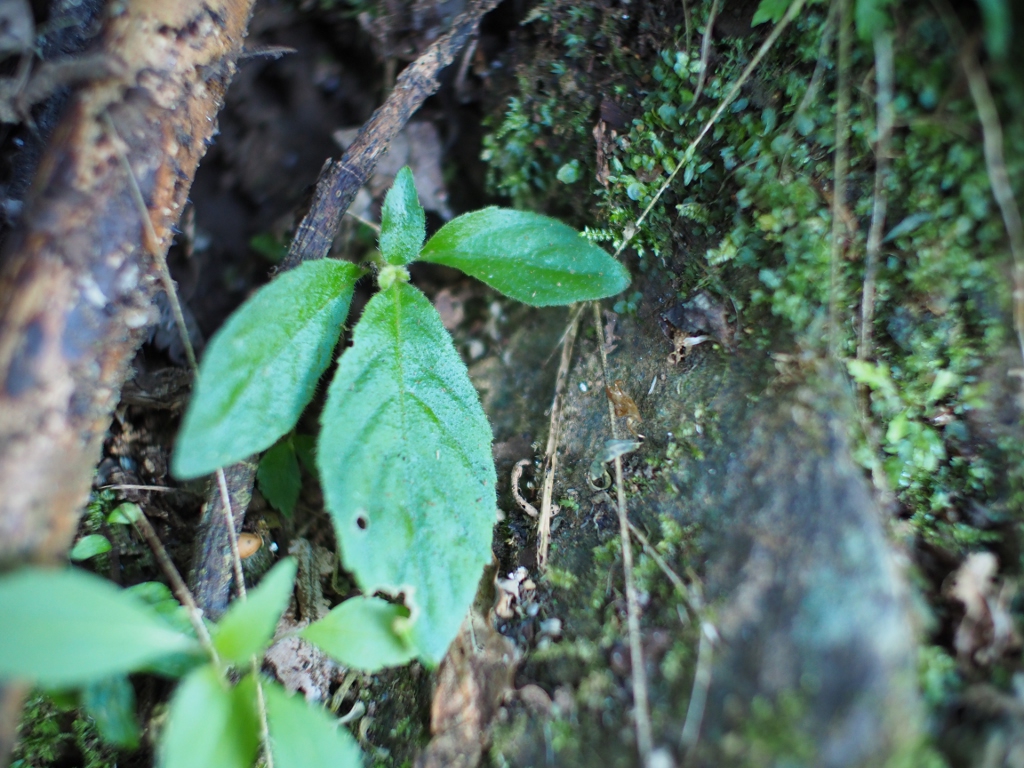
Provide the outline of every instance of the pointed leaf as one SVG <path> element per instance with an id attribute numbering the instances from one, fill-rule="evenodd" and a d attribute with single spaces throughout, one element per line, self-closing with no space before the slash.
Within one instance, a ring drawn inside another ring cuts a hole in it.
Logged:
<path id="1" fill-rule="evenodd" d="M 197 477 L 241 460 L 268 447 L 294 427 L 299 416 L 312 397 L 319 378 L 328 365 L 348 311 L 354 285 L 360 273 L 353 264 L 327 259 L 302 264 L 262 287 L 238 309 L 212 339 L 204 355 L 198 380 L 178 437 L 172 461 L 173 474 L 180 478 Z"/>
<path id="2" fill-rule="evenodd" d="M 415 658 L 416 652 L 396 630 L 407 629 L 409 611 L 402 606 L 392 604 L 379 598 L 359 596 L 349 599 L 336 607 L 321 620 L 309 625 L 300 632 L 300 636 L 314 644 L 337 661 L 346 666 L 369 672 L 375 672 L 386 667 L 403 665 Z"/>
<path id="3" fill-rule="evenodd" d="M 262 494 L 271 505 L 287 517 L 291 517 L 301 489 L 301 476 L 295 447 L 291 439 L 278 442 L 265 452 L 260 461 L 257 473 L 257 480 Z"/>
<path id="4" fill-rule="evenodd" d="M 554 219 L 533 213 L 491 207 L 463 215 L 447 223 L 425 244 L 419 259 L 459 269 L 518 301 L 535 306 L 559 305 L 607 297 L 623 291 L 630 283 L 629 272 L 602 249 L 585 239 L 570 227 Z"/>
<path id="5" fill-rule="evenodd" d="M 136 749 L 139 741 L 139 728 L 135 715 L 135 690 L 126 676 L 119 675 L 93 683 L 82 690 L 81 704 L 86 713 L 93 719 L 104 741 L 127 749 Z"/>
<path id="6" fill-rule="evenodd" d="M 291 599 L 297 568 L 295 558 L 285 558 L 265 575 L 258 586 L 248 592 L 247 600 L 234 602 L 217 626 L 213 638 L 214 645 L 219 654 L 227 663 L 239 665 L 248 662 L 253 655 L 262 653 L 269 644 L 279 620 Z"/>
<path id="7" fill-rule="evenodd" d="M 237 687 L 231 687 L 212 665 L 206 665 L 191 673 L 179 686 L 172 697 L 167 725 L 160 746 L 158 764 L 161 768 L 194 768 L 199 765 L 220 768 L 252 768 L 258 749 L 258 722 L 255 707 L 255 691 L 252 676 L 245 678 Z"/>
<path id="8" fill-rule="evenodd" d="M 342 357 L 323 412 L 317 459 L 327 507 L 332 514 L 345 563 L 365 593 L 402 593 L 411 612 L 411 640 L 428 664 L 439 662 L 473 600 L 483 566 L 491 558 L 490 543 L 496 507 L 490 428 L 465 369 L 436 311 L 422 293 L 408 284 L 398 283 L 372 297 L 354 333 L 354 344 Z"/>
<path id="9" fill-rule="evenodd" d="M 76 542 L 69 554 L 69 559 L 77 562 L 89 559 L 93 557 L 110 551 L 112 547 L 109 541 L 106 537 L 99 534 L 91 534 L 83 537 Z"/>
<path id="10" fill-rule="evenodd" d="M 415 260 L 423 243 L 425 236 L 425 214 L 418 197 L 412 172 L 406 165 L 397 174 L 393 185 L 387 194 L 382 208 L 381 221 L 380 249 L 385 262 L 390 265 L 403 266 Z"/>
<path id="11" fill-rule="evenodd" d="M 334 768 L 359 768 L 363 765 L 361 752 L 354 738 L 324 708 L 308 704 L 303 697 L 288 694 L 280 684 L 264 681 L 263 688 L 266 705 L 270 745 L 275 768 L 311 768 L 319 766 Z"/>
<path id="12" fill-rule="evenodd" d="M 73 687 L 86 684 L 115 674 L 129 672 L 167 655 L 197 648 L 194 640 L 172 628 L 139 599 L 100 577 L 78 569 L 52 570 L 26 568 L 0 579 L 0 677 L 29 679 L 45 686 Z"/>

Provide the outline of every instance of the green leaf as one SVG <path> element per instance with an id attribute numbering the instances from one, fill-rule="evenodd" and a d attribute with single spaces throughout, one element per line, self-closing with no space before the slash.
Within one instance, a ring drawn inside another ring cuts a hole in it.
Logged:
<path id="1" fill-rule="evenodd" d="M 425 214 L 418 197 L 412 172 L 406 165 L 398 172 L 393 185 L 385 197 L 381 215 L 380 249 L 385 262 L 390 265 L 403 266 L 415 260 L 423 243 L 425 236 Z"/>
<path id="2" fill-rule="evenodd" d="M 178 478 L 194 478 L 241 460 L 268 447 L 293 428 L 301 412 L 312 398 L 317 382 L 328 365 L 348 311 L 354 285 L 360 273 L 355 265 L 330 259 L 308 262 L 283 274 L 259 290 L 238 309 L 212 339 L 204 356 L 196 386 L 178 438 L 172 461 L 172 471 Z"/>
<path id="3" fill-rule="evenodd" d="M 1013 28 L 1013 20 L 1008 0 L 978 0 L 982 15 L 986 48 L 990 55 L 998 60 L 1007 56 Z"/>
<path id="4" fill-rule="evenodd" d="M 316 439 L 314 435 L 296 434 L 293 439 L 293 445 L 298 459 L 302 466 L 312 475 L 316 476 L 317 472 L 315 455 Z"/>
<path id="5" fill-rule="evenodd" d="M 270 746 L 275 768 L 310 768 L 318 766 L 329 766 L 333 768 L 361 768 L 363 764 L 361 752 L 354 738 L 322 707 L 308 704 L 303 697 L 290 695 L 277 683 L 264 681 L 263 686 L 267 715 Z"/>
<path id="6" fill-rule="evenodd" d="M 291 517 L 301 489 L 301 476 L 295 448 L 291 439 L 286 439 L 278 442 L 265 452 L 260 461 L 257 472 L 257 478 L 261 492 L 270 504 L 284 514 L 287 519 Z"/>
<path id="7" fill-rule="evenodd" d="M 533 213 L 490 207 L 458 217 L 447 223 L 424 246 L 419 259 L 456 268 L 482 281 L 506 295 L 532 306 L 560 305 L 612 296 L 624 290 L 630 283 L 629 272 L 601 248 L 582 237 L 572 228 L 554 219 Z"/>
<path id="8" fill-rule="evenodd" d="M 854 10 L 855 24 L 857 33 L 861 40 L 868 42 L 872 40 L 876 34 L 890 28 L 892 20 L 889 8 L 894 0 L 856 0 Z"/>
<path id="9" fill-rule="evenodd" d="M 126 676 L 119 675 L 93 683 L 82 690 L 81 703 L 84 710 L 94 721 L 101 736 L 105 742 L 127 749 L 135 749 L 139 742 L 139 729 L 135 714 L 135 690 Z"/>
<path id="10" fill-rule="evenodd" d="M 112 547 L 108 539 L 100 534 L 92 534 L 83 537 L 77 541 L 69 554 L 69 558 L 74 561 L 82 561 L 110 551 Z"/>
<path id="11" fill-rule="evenodd" d="M 138 504 L 130 502 L 124 502 L 111 511 L 107 518 L 108 524 L 113 524 L 130 525 L 137 521 L 143 512 Z"/>
<path id="12" fill-rule="evenodd" d="M 895 399 L 898 395 L 894 384 L 891 378 L 888 366 L 884 363 L 877 364 L 861 360 L 848 360 L 847 367 L 850 375 L 858 383 L 863 384 L 887 398 Z"/>
<path id="13" fill-rule="evenodd" d="M 402 606 L 392 604 L 379 598 L 359 596 L 349 599 L 336 607 L 322 619 L 304 628 L 299 634 L 345 666 L 374 673 L 385 667 L 404 665 L 416 657 L 416 651 L 397 633 L 408 628 L 409 611 Z"/>
<path id="14" fill-rule="evenodd" d="M 167 725 L 159 749 L 158 765 L 162 768 L 193 768 L 200 766 L 223 768 L 252 768 L 258 749 L 258 722 L 255 707 L 255 686 L 252 676 L 247 677 L 237 687 L 231 687 L 212 665 L 206 665 L 191 673 L 179 686 L 172 697 Z"/>
<path id="15" fill-rule="evenodd" d="M 751 21 L 751 26 L 756 26 L 766 22 L 777 23 L 782 19 L 789 7 L 792 0 L 762 0 L 757 8 Z"/>
<path id="16" fill-rule="evenodd" d="M 248 662 L 253 655 L 260 654 L 269 644 L 277 624 L 291 597 L 296 574 L 297 566 L 294 558 L 285 558 L 265 575 L 255 589 L 249 591 L 247 599 L 235 601 L 218 624 L 213 637 L 213 643 L 220 656 L 228 663 L 239 665 Z"/>
<path id="17" fill-rule="evenodd" d="M 79 569 L 53 570 L 26 568 L 0 579 L 0 678 L 18 678 L 32 680 L 44 686 L 71 687 L 82 685 L 113 675 L 138 669 L 159 658 L 177 652 L 195 650 L 195 640 L 171 628 L 137 597 L 126 593 L 104 579 Z"/>
<path id="18" fill-rule="evenodd" d="M 396 595 L 402 592 L 411 611 L 411 638 L 421 658 L 429 664 L 438 663 L 456 633 L 474 597 L 483 566 L 491 557 L 490 543 L 496 503 L 490 428 L 465 369 L 436 311 L 422 293 L 407 284 L 397 283 L 373 296 L 354 332 L 354 345 L 342 356 L 324 408 L 317 458 L 327 506 L 334 521 L 345 564 L 366 594 L 382 591 Z"/>

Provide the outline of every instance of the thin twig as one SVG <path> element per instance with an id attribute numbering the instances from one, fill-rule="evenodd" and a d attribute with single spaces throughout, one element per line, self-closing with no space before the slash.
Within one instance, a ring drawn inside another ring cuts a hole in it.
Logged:
<path id="1" fill-rule="evenodd" d="M 960 62 L 967 79 L 969 89 L 977 111 L 983 137 L 983 147 L 987 172 L 994 197 L 999 207 L 1008 238 L 1012 261 L 1013 285 L 1012 297 L 1014 326 L 1022 358 L 1024 361 L 1024 223 L 1010 183 L 1005 161 L 1003 132 L 997 108 L 986 77 L 972 46 L 966 44 L 964 32 L 955 14 L 945 0 L 932 0 L 960 51 Z"/>
<path id="2" fill-rule="evenodd" d="M 141 485 L 131 484 L 111 484 L 98 487 L 98 490 L 124 490 L 141 491 L 170 492 L 181 491 L 182 489 L 178 488 L 162 486 Z"/>
<path id="3" fill-rule="evenodd" d="M 688 0 L 682 0 L 682 5 L 684 18 L 685 40 L 685 50 L 688 56 L 689 55 L 691 42 L 691 27 L 692 23 Z"/>
<path id="4" fill-rule="evenodd" d="M 894 118 L 893 101 L 894 78 L 893 37 L 887 29 L 876 34 L 874 41 L 875 59 L 877 140 L 875 149 L 876 163 L 872 216 L 866 245 L 864 283 L 862 291 L 860 341 L 857 351 L 857 358 L 863 360 L 871 357 L 875 291 L 875 281 L 885 223 L 887 204 L 886 182 L 889 170 L 889 157 Z"/>
<path id="5" fill-rule="evenodd" d="M 198 369 L 195 353 L 190 341 L 181 306 L 176 293 L 176 288 L 169 271 L 164 251 L 160 246 L 160 241 L 157 235 L 136 178 L 124 149 L 124 141 L 120 136 L 109 112 L 104 111 L 102 116 L 108 129 L 112 134 L 115 151 L 127 177 L 129 190 L 140 215 L 144 231 L 144 242 L 146 249 L 155 260 L 162 285 L 167 296 L 178 331 L 182 338 L 186 357 L 190 368 L 194 371 Z"/>
<path id="6" fill-rule="evenodd" d="M 583 310 L 586 304 L 574 308 L 562 340 L 562 351 L 551 409 L 548 437 L 545 452 L 545 473 L 542 489 L 540 519 L 538 527 L 539 534 L 538 551 L 538 565 L 542 568 L 546 567 L 550 543 L 550 530 L 552 514 L 552 500 L 554 480 L 557 464 L 557 450 L 560 434 L 563 396 L 566 385 L 574 344 Z"/>
<path id="7" fill-rule="evenodd" d="M 620 526 L 620 535 L 627 606 L 627 618 L 634 703 L 634 717 L 636 729 L 638 750 L 642 765 L 646 766 L 653 748 L 653 739 L 648 696 L 648 690 L 640 632 L 640 613 L 639 602 L 633 581 L 633 560 L 621 457 L 617 455 L 614 460 L 618 515 Z M 602 368 L 602 375 L 606 388 L 609 384 L 607 360 L 599 302 L 593 302 L 592 306 Z M 608 399 L 612 439 L 619 439 L 614 404 Z"/>
<path id="8" fill-rule="evenodd" d="M 680 739 L 687 749 L 684 764 L 689 766 L 693 764 L 711 681 L 714 645 L 718 637 L 715 627 L 709 622 L 701 622 L 697 661 L 688 709 Z"/>
<path id="9" fill-rule="evenodd" d="M 185 608 L 200 643 L 216 664 L 220 662 L 208 631 L 201 617 L 201 613 L 190 592 L 159 537 L 144 513 L 140 512 L 132 522 L 146 541 L 153 553 L 159 566 L 166 576 L 176 597 Z"/>
<path id="10" fill-rule="evenodd" d="M 629 528 L 633 535 L 637 537 L 646 553 L 658 566 L 670 581 L 682 598 L 687 609 L 694 618 L 698 618 L 699 614 L 697 608 L 685 583 L 677 573 L 671 568 L 642 531 L 630 521 Z"/>
<path id="11" fill-rule="evenodd" d="M 511 489 L 515 500 L 522 510 L 526 512 L 531 518 L 538 518 L 538 510 L 523 497 L 519 487 L 519 483 L 523 473 L 524 468 L 532 463 L 530 459 L 522 459 L 515 464 L 511 476 Z"/>
<path id="12" fill-rule="evenodd" d="M 716 19 L 721 0 L 714 0 L 710 9 L 703 36 L 701 50 L 700 67 L 697 84 L 694 93 L 694 97 L 686 111 L 695 107 L 703 90 L 707 76 L 707 71 L 710 53 L 714 23 Z"/>
<path id="13" fill-rule="evenodd" d="M 688 146 L 684 154 L 684 159 L 695 152 L 696 148 L 711 129 L 721 115 L 738 94 L 740 90 L 785 29 L 804 5 L 804 0 L 794 0 L 784 16 L 775 26 L 736 82 L 702 128 L 698 135 Z M 636 221 L 624 231 L 622 241 L 617 248 L 614 255 L 618 257 L 639 230 L 641 225 L 682 168 L 686 165 L 685 161 L 679 163 L 662 185 Z"/>
<path id="14" fill-rule="evenodd" d="M 828 319 L 828 343 L 829 351 L 833 357 L 837 355 L 840 347 L 839 338 L 840 269 L 843 256 L 842 241 L 844 234 L 844 217 L 849 157 L 849 142 L 850 76 L 852 41 L 852 0 L 838 0 L 840 5 L 838 36 L 838 75 L 836 109 L 836 143 L 834 159 L 834 179 L 832 201 L 832 214 Z"/>
<path id="15" fill-rule="evenodd" d="M 232 556 L 232 562 L 234 571 L 237 593 L 240 599 L 246 600 L 246 590 L 242 568 L 237 536 L 232 509 L 230 495 L 223 469 L 217 469 L 217 482 L 220 494 Z"/>

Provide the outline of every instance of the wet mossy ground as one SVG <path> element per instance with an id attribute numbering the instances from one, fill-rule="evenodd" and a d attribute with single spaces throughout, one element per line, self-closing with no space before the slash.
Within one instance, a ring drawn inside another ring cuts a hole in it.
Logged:
<path id="1" fill-rule="evenodd" d="M 631 517 L 687 581 L 703 585 L 714 620 L 729 611 L 714 600 L 742 587 L 751 561 L 742 531 L 724 544 L 709 528 L 746 525 L 725 475 L 757 465 L 769 476 L 801 471 L 814 456 L 839 485 L 864 483 L 862 511 L 877 504 L 878 530 L 841 536 L 842 519 L 808 509 L 803 524 L 833 531 L 796 530 L 812 548 L 835 534 L 858 564 L 877 556 L 876 580 L 857 609 L 887 612 L 904 649 L 872 693 L 880 710 L 905 708 L 884 754 L 891 765 L 971 764 L 946 738 L 939 754 L 931 740 L 957 722 L 961 690 L 989 681 L 1006 692 L 1020 659 L 1012 652 L 991 667 L 956 658 L 950 641 L 961 612 L 942 587 L 970 552 L 997 552 L 1001 579 L 1019 579 L 1024 498 L 1019 361 L 1011 321 L 1010 260 L 1005 229 L 991 192 L 978 119 L 946 26 L 930 5 L 905 3 L 894 12 L 895 127 L 884 189 L 888 207 L 876 283 L 871 354 L 856 362 L 866 241 L 874 204 L 874 54 L 870 43 L 856 42 L 852 60 L 851 157 L 845 234 L 834 274 L 831 241 L 836 113 L 835 19 L 821 3 L 806 7 L 693 156 L 683 151 L 737 78 L 766 32 L 749 24 L 755 4 L 718 19 L 703 79 L 699 45 L 712 3 L 689 3 L 690 29 L 661 3 L 642 3 L 596 16 L 552 0 L 526 17 L 534 45 L 514 57 L 515 87 L 485 144 L 493 189 L 524 205 L 573 214 L 591 238 L 615 247 L 677 165 L 682 167 L 624 253 L 639 280 L 614 308 L 633 333 L 609 362 L 639 405 L 648 442 L 626 460 Z M 615 509 L 584 486 L 586 466 L 608 434 L 607 411 L 591 330 L 571 380 L 563 455 L 569 461 L 554 492 L 572 501 L 560 511 L 543 610 L 564 619 L 565 649 L 527 655 L 519 679 L 572 690 L 575 708 L 554 717 L 572 737 L 556 739 L 549 726 L 513 719 L 498 729 L 493 764 L 580 764 L 592 758 L 632 765 L 628 660 Z M 821 717 L 821 688 L 811 677 L 768 698 L 751 689 L 716 705 L 727 724 L 712 739 L 726 764 L 819 764 L 807 724 Z M 651 647 L 655 731 L 681 729 L 691 691 L 698 632 L 661 569 L 638 549 L 635 576 L 644 596 L 644 642 Z M 658 329 L 658 316 L 699 291 L 707 291 L 729 311 L 733 343 L 699 347 L 675 369 L 664 364 L 672 346 Z M 1019 199 L 1024 183 L 1024 124 L 1013 55 L 984 59 L 1003 121 L 1007 172 Z M 820 595 L 845 594 L 841 583 L 819 585 Z M 615 54 L 588 53 L 592 37 L 595 51 L 614 39 Z M 974 745 L 985 743 L 986 726 L 975 723 Z M 831 629 L 856 637 L 857 626 L 839 624 Z M 968 12 L 959 21 L 974 30 L 980 21 Z M 838 321 L 829 322 L 829 299 L 838 307 Z M 679 759 L 683 746 L 677 736 L 670 749 Z"/>

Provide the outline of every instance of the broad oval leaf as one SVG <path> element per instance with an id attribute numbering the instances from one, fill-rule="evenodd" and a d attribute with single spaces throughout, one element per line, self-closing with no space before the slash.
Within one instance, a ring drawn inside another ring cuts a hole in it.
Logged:
<path id="1" fill-rule="evenodd" d="M 263 681 L 263 689 L 266 706 L 270 747 L 275 768 L 310 768 L 322 766 L 333 768 L 359 768 L 363 765 L 361 752 L 354 738 L 322 707 L 308 704 L 303 697 L 289 694 L 277 683 Z"/>
<path id="2" fill-rule="evenodd" d="M 283 274 L 260 289 L 237 310 L 211 340 L 205 352 L 195 388 L 176 443 L 171 469 L 178 478 L 196 478 L 241 460 L 268 447 L 294 427 L 299 416 L 312 397 L 319 378 L 329 363 L 348 311 L 353 288 L 361 272 L 355 265 L 330 259 L 308 262 Z"/>
<path id="3" fill-rule="evenodd" d="M 425 236 L 425 213 L 418 197 L 412 172 L 406 165 L 399 171 L 391 188 L 386 195 L 381 215 L 380 251 L 386 263 L 395 266 L 403 266 L 415 260 L 423 243 Z"/>
<path id="4" fill-rule="evenodd" d="M 139 741 L 139 728 L 135 713 L 135 695 L 133 687 L 127 676 L 118 675 L 96 682 L 84 688 L 81 693 L 81 704 L 86 713 L 91 717 L 104 741 L 128 749 L 136 749 Z"/>
<path id="5" fill-rule="evenodd" d="M 369 672 L 375 672 L 386 667 L 403 665 L 415 658 L 416 652 L 398 632 L 408 628 L 409 611 L 402 606 L 395 605 L 379 598 L 359 596 L 347 600 L 336 607 L 322 619 L 307 626 L 299 634 L 345 666 Z"/>
<path id="6" fill-rule="evenodd" d="M 354 333 L 354 344 L 341 358 L 324 410 L 317 459 L 327 507 L 334 521 L 344 561 L 365 593 L 403 594 L 411 613 L 410 637 L 420 656 L 428 665 L 440 662 L 474 597 L 483 566 L 491 557 L 490 542 L 496 507 L 490 428 L 466 371 L 436 311 L 419 290 L 400 282 L 372 297 Z"/>
<path id="7" fill-rule="evenodd" d="M 494 207 L 490 207 L 457 217 L 442 227 L 427 243 L 420 254 L 419 259 L 456 268 L 482 281 L 504 294 L 531 306 L 550 306 L 603 298 L 620 293 L 629 285 L 631 278 L 626 268 L 600 248 L 584 238 L 572 228 L 555 219 L 538 214 Z"/>
<path id="8" fill-rule="evenodd" d="M 231 687 L 212 665 L 205 665 L 187 676 L 172 696 L 167 724 L 160 744 L 158 764 L 161 768 L 194 768 L 198 766 L 215 766 L 219 768 L 252 768 L 259 746 L 255 683 L 250 675 L 237 686 Z"/>
<path id="9" fill-rule="evenodd" d="M 176 631 L 139 599 L 100 577 L 78 569 L 52 570 L 26 568 L 0 579 L 0 678 L 28 679 L 45 686 L 76 687 L 114 675 L 140 669 L 149 663 L 171 654 L 196 650 L 197 643 L 185 634 Z"/>
<path id="10" fill-rule="evenodd" d="M 83 537 L 76 542 L 69 554 L 69 559 L 76 561 L 82 561 L 110 551 L 113 547 L 105 536 L 98 534 L 91 534 Z"/>
<path id="11" fill-rule="evenodd" d="M 246 600 L 236 600 L 218 624 L 213 636 L 213 643 L 220 656 L 228 663 L 238 665 L 248 662 L 253 655 L 261 653 L 269 644 L 282 613 L 287 607 L 292 594 L 297 568 L 295 558 L 285 558 L 264 576 L 257 587 L 249 591 Z"/>

